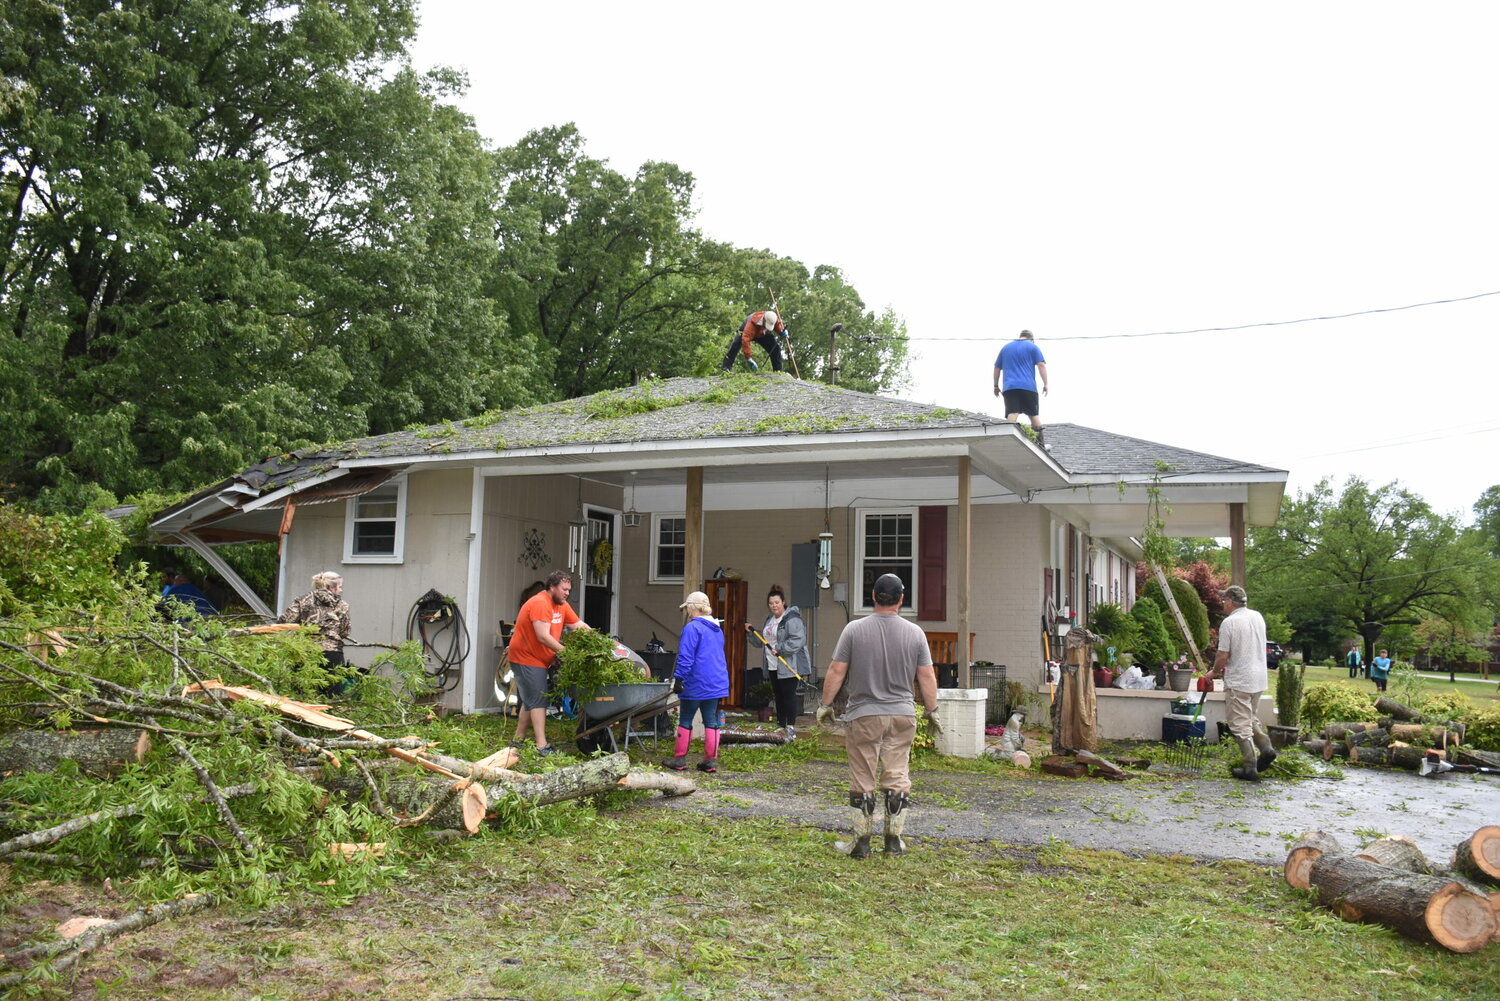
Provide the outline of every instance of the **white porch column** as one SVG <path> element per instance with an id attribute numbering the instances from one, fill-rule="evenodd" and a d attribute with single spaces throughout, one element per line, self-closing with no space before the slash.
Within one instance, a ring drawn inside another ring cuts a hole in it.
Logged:
<path id="1" fill-rule="evenodd" d="M 1244 502 L 1234 502 L 1229 505 L 1231 550 L 1231 582 L 1243 587 L 1245 583 L 1245 535 Z"/>
<path id="2" fill-rule="evenodd" d="M 971 663 L 973 659 L 971 640 L 970 609 L 972 523 L 971 518 L 971 459 L 966 453 L 958 458 L 958 477 L 957 578 L 957 633 L 955 654 L 958 659 L 957 672 L 959 689 L 968 689 L 971 684 Z"/>

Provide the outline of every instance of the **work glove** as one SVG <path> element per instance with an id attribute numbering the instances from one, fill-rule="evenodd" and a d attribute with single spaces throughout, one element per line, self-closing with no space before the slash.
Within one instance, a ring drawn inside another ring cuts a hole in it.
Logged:
<path id="1" fill-rule="evenodd" d="M 834 710 L 832 706 L 822 705 L 820 704 L 816 711 L 815 716 L 816 723 L 821 726 L 831 721 L 834 715 Z"/>
<path id="2" fill-rule="evenodd" d="M 943 728 L 936 711 L 926 713 L 926 720 L 930 733 L 934 736 L 943 733 Z"/>
<path id="3" fill-rule="evenodd" d="M 681 678 L 674 678 L 673 681 L 672 692 L 675 694 L 681 694 L 683 690 L 683 683 Z"/>

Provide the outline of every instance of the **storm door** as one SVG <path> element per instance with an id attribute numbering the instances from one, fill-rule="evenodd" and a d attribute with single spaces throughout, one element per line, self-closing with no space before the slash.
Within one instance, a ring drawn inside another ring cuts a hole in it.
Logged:
<path id="1" fill-rule="evenodd" d="M 613 513 L 591 508 L 586 511 L 587 529 L 583 571 L 584 591 L 581 617 L 593 628 L 608 635 L 614 633 L 615 583 L 618 573 L 615 545 L 616 533 L 616 518 Z"/>

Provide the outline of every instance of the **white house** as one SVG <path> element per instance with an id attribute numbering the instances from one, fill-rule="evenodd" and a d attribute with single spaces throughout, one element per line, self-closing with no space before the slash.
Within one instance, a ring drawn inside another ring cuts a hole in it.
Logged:
<path id="1" fill-rule="evenodd" d="M 1130 606 L 1150 487 L 1161 489 L 1168 535 L 1232 537 L 1241 580 L 1244 526 L 1275 523 L 1287 472 L 1068 424 L 1049 425 L 1045 452 L 1018 425 L 989 416 L 902 401 L 774 375 L 746 375 L 681 378 L 277 457 L 202 491 L 153 520 L 158 537 L 202 552 L 255 609 L 271 613 L 214 554 L 213 547 L 252 539 L 283 540 L 277 607 L 306 589 L 312 573 L 333 568 L 344 574 L 356 640 L 392 643 L 405 638 L 413 604 L 430 589 L 452 597 L 472 638 L 443 701 L 467 713 L 492 707 L 491 680 L 500 656 L 498 624 L 515 616 L 523 588 L 558 567 L 576 571 L 573 599 L 584 619 L 639 649 L 654 635 L 674 648 L 683 595 L 729 567 L 748 583 L 748 619 L 759 624 L 768 587 L 780 583 L 803 609 L 820 674 L 844 623 L 868 611 L 870 582 L 882 572 L 895 571 L 908 583 L 907 613 L 959 664 L 978 658 L 1007 666 L 1009 678 L 1036 685 L 1042 677 L 1042 632 L 1104 600 Z"/>

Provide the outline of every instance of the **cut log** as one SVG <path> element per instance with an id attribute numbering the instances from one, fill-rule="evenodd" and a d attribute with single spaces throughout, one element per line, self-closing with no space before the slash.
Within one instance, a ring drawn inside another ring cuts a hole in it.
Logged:
<path id="1" fill-rule="evenodd" d="M 1337 740 L 1347 740 L 1350 735 L 1380 729 L 1376 723 L 1366 722 L 1343 722 L 1341 723 L 1331 723 L 1324 727 L 1320 735 L 1326 739 Z"/>
<path id="2" fill-rule="evenodd" d="M 1388 748 L 1380 746 L 1362 746 L 1350 744 L 1348 752 L 1349 759 L 1353 762 L 1365 765 L 1384 765 L 1388 763 L 1390 758 L 1390 752 Z"/>
<path id="3" fill-rule="evenodd" d="M 670 797 L 693 794 L 697 789 L 696 783 L 690 778 L 684 775 L 659 769 L 635 767 L 619 780 L 618 784 L 623 788 L 640 791 L 660 791 Z"/>
<path id="4" fill-rule="evenodd" d="M 1397 835 L 1375 840 L 1354 856 L 1409 872 L 1427 875 L 1434 875 L 1434 868 L 1412 839 Z"/>
<path id="5" fill-rule="evenodd" d="M 1087 774 L 1088 766 L 1060 755 L 1053 755 L 1042 760 L 1040 768 L 1046 773 L 1070 778 L 1081 778 Z"/>
<path id="6" fill-rule="evenodd" d="M 1307 830 L 1292 845 L 1284 866 L 1284 880 L 1293 888 L 1305 890 L 1310 888 L 1309 872 L 1313 863 L 1324 854 L 1344 854 L 1344 849 L 1334 836 L 1320 830 Z"/>
<path id="7" fill-rule="evenodd" d="M 720 730 L 719 737 L 721 744 L 747 744 L 754 743 L 774 745 L 778 746 L 790 743 L 785 731 L 771 731 L 751 729 L 740 729 L 725 727 Z"/>
<path id="8" fill-rule="evenodd" d="M 1481 828 L 1457 847 L 1452 862 L 1452 868 L 1463 876 L 1493 886 L 1500 886 L 1500 826 L 1489 825 Z"/>
<path id="9" fill-rule="evenodd" d="M 1497 929 L 1489 900 L 1470 891 L 1457 881 L 1399 871 L 1361 858 L 1325 853 L 1312 864 L 1308 878 L 1320 901 L 1346 921 L 1381 924 L 1414 939 L 1434 943 L 1456 953 L 1472 953 L 1487 944 Z"/>
<path id="10" fill-rule="evenodd" d="M 1398 767 L 1410 771 L 1418 771 L 1425 757 L 1425 751 L 1421 748 L 1413 747 L 1409 745 L 1393 743 L 1386 748 L 1390 755 L 1387 763 L 1392 767 Z"/>
<path id="11" fill-rule="evenodd" d="M 1413 709 L 1388 697 L 1382 695 L 1373 703 L 1376 710 L 1397 719 L 1409 721 L 1418 719 L 1421 715 Z"/>
<path id="12" fill-rule="evenodd" d="M 1391 739 L 1389 731 L 1384 728 L 1373 727 L 1363 730 L 1350 732 L 1347 736 L 1347 742 L 1353 747 L 1384 746 L 1390 743 Z"/>
<path id="13" fill-rule="evenodd" d="M 128 764 L 142 763 L 153 745 L 146 730 L 115 728 L 60 731 L 51 729 L 11 730 L 0 733 L 0 773 L 27 772 L 52 772 L 62 760 L 74 760 L 86 774 L 100 778 L 116 777 Z"/>
<path id="14" fill-rule="evenodd" d="M 1464 729 L 1458 724 L 1453 723 L 1437 724 L 1412 723 L 1393 724 L 1389 731 L 1392 740 L 1417 745 L 1441 749 L 1463 743 Z"/>

